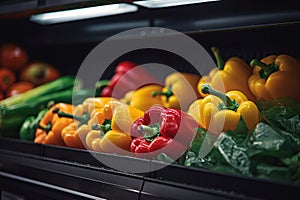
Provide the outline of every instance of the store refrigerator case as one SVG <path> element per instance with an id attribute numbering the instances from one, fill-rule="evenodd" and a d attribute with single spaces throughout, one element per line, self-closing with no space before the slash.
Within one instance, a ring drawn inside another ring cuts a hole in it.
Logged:
<path id="1" fill-rule="evenodd" d="M 48 1 L 15 1 L 15 5 L 11 7 L 6 1 L 6 9 L 16 8 L 17 3 L 27 3 L 28 7 L 17 6 L 18 16 L 7 13 L 2 15 L 0 23 L 2 28 L 0 42 L 4 43 L 8 41 L 20 44 L 26 48 L 34 60 L 46 60 L 59 68 L 63 74 L 75 75 L 89 52 L 101 42 L 111 36 L 130 29 L 145 27 L 158 27 L 170 29 L 181 32 L 189 36 L 199 43 L 209 52 L 212 45 L 220 48 L 225 59 L 234 55 L 240 57 L 249 63 L 252 58 L 261 58 L 270 54 L 288 54 L 300 59 L 300 53 L 297 41 L 300 34 L 300 5 L 295 1 L 274 1 L 270 2 L 254 1 L 246 1 L 240 2 L 228 0 L 220 1 L 167 8 L 153 9 L 140 7 L 137 12 L 106 17 L 49 25 L 40 25 L 29 21 L 28 17 L 33 13 L 42 11 L 46 8 L 60 9 L 64 6 L 69 5 L 69 1 L 61 1 L 54 6 Z M 298 184 L 277 180 L 272 180 L 218 172 L 202 168 L 189 167 L 152 160 L 148 160 L 48 145 L 42 145 L 13 138 L 1 137 L 0 142 L 0 169 L 1 199 L 130 199 L 268 199 L 297 198 L 299 188 Z M 139 64 L 154 63 L 161 63 L 180 71 L 198 73 L 192 65 L 184 59 L 169 52 L 155 49 L 141 49 L 123 54 L 114 60 L 108 69 L 112 69 L 115 64 L 122 60 L 131 60 Z M 135 173 L 129 173 L 114 169 L 104 164 L 106 162 L 116 162 L 120 161 L 145 168 L 147 172 Z M 78 1 L 70 5 L 75 6 L 98 1 Z M 107 70 L 104 79 L 112 76 L 112 70 Z M 87 87 L 95 85 L 87 83 Z M 134 41 L 134 37 L 127 39 Z"/>

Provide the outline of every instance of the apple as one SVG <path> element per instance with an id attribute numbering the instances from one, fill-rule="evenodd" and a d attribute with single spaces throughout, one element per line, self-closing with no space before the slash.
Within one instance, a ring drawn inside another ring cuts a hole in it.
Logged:
<path id="1" fill-rule="evenodd" d="M 20 80 L 23 81 L 28 81 L 32 83 L 36 86 L 46 83 L 50 82 L 60 77 L 60 72 L 52 65 L 48 63 L 41 61 L 35 61 L 30 63 L 21 71 L 20 76 Z"/>

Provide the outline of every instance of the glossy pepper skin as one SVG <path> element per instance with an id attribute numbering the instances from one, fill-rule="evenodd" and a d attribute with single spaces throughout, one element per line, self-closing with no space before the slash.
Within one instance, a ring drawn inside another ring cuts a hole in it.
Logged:
<path id="1" fill-rule="evenodd" d="M 83 103 L 76 106 L 71 114 L 64 112 L 60 110 L 56 110 L 58 117 L 62 118 L 73 119 L 74 121 L 62 129 L 61 136 L 65 144 L 69 147 L 76 148 L 85 149 L 85 140 L 87 135 L 92 129 L 92 124 L 97 123 L 101 123 L 101 124 L 105 121 L 105 117 L 112 115 L 107 111 L 106 107 L 113 99 L 109 97 L 98 97 L 94 98 L 88 98 L 83 101 Z"/>
<path id="2" fill-rule="evenodd" d="M 131 129 L 131 134 L 134 138 L 131 144 L 131 151 L 139 157 L 154 158 L 160 153 L 157 150 L 161 149 L 166 146 L 167 146 L 166 152 L 171 158 L 175 159 L 179 157 L 188 147 L 194 136 L 194 131 L 198 126 L 197 122 L 191 117 L 182 111 L 177 109 L 173 109 L 162 107 L 164 106 L 156 105 L 150 108 L 145 112 L 144 116 L 138 119 L 132 124 Z M 148 153 L 146 154 L 139 154 L 141 153 Z"/>
<path id="3" fill-rule="evenodd" d="M 275 55 L 271 55 L 264 58 L 260 61 L 253 59 L 250 64 L 253 68 L 253 74 L 249 77 L 248 82 L 250 89 L 257 99 L 262 98 L 266 100 L 282 97 L 291 97 L 300 100 L 300 88 L 298 87 L 299 83 L 300 71 L 300 62 L 296 59 L 288 55 L 281 55 L 277 56 Z"/>
<path id="4" fill-rule="evenodd" d="M 125 61 L 118 63 L 118 64 L 115 69 L 115 73 L 110 80 L 107 87 L 103 88 L 101 92 L 100 96 L 105 97 L 113 97 L 119 99 L 123 97 L 126 93 L 132 90 L 135 90 L 140 87 L 146 83 L 156 83 L 158 82 L 154 76 L 153 76 L 144 69 L 140 67 L 136 63 L 129 61 Z"/>
<path id="5" fill-rule="evenodd" d="M 209 84 L 211 87 L 220 91 L 227 92 L 233 90 L 238 90 L 245 94 L 249 100 L 256 100 L 250 89 L 248 85 L 248 79 L 251 75 L 251 67 L 245 62 L 241 59 L 237 57 L 232 57 L 228 59 L 225 64 L 221 57 L 218 49 L 214 47 L 212 49 L 217 62 L 217 68 L 212 69 L 208 75 L 201 78 L 197 86 L 198 91 L 202 97 L 208 96 L 202 92 L 202 84 Z"/>
<path id="6" fill-rule="evenodd" d="M 104 112 L 111 112 L 111 115 L 105 114 L 103 116 L 107 116 L 102 124 L 98 123 L 93 123 L 91 131 L 87 134 L 86 139 L 86 144 L 89 149 L 100 152 L 115 153 L 121 154 L 125 154 L 130 151 L 130 145 L 132 140 L 129 132 L 131 124 L 138 118 L 142 116 L 145 113 L 135 108 L 127 105 L 118 101 L 114 101 L 109 103 L 111 104 L 108 109 L 104 109 Z"/>
<path id="7" fill-rule="evenodd" d="M 224 131 L 235 130 L 236 127 L 241 117 L 243 118 L 246 124 L 248 129 L 251 130 L 255 127 L 259 120 L 259 112 L 256 104 L 251 101 L 249 101 L 245 95 L 239 91 L 230 91 L 226 93 L 226 95 L 216 90 L 211 88 L 208 84 L 203 84 L 202 89 L 203 93 L 211 94 L 204 98 L 196 101 L 191 105 L 188 112 L 193 118 L 199 122 L 200 126 L 211 131 L 212 133 L 219 134 Z"/>
<path id="8" fill-rule="evenodd" d="M 200 96 L 197 90 L 197 84 L 199 81 L 201 77 L 200 76 L 195 74 L 185 73 L 174 72 L 166 77 L 165 82 L 165 87 L 161 90 L 163 91 L 157 91 L 152 93 L 152 96 L 161 96 L 162 105 L 167 108 L 174 108 L 184 110 L 184 111 L 188 109 L 189 105 L 195 100 L 199 98 Z"/>
<path id="9" fill-rule="evenodd" d="M 26 119 L 25 120 L 21 126 L 19 134 L 19 136 L 21 140 L 34 141 L 35 135 L 36 130 L 40 121 L 44 116 L 48 110 L 49 109 L 44 109 L 40 111 L 36 117 L 35 116 L 31 116 Z"/>
<path id="10" fill-rule="evenodd" d="M 47 144 L 63 146 L 65 146 L 65 144 L 61 136 L 61 131 L 67 126 L 74 121 L 72 120 L 74 119 L 64 118 L 60 118 L 55 111 L 56 110 L 58 109 L 67 113 L 72 113 L 74 108 L 74 106 L 70 104 L 62 103 L 57 103 L 50 108 L 41 120 L 36 131 L 35 138 L 34 142 L 36 143 Z"/>
<path id="11" fill-rule="evenodd" d="M 127 92 L 122 100 L 121 98 L 122 103 L 123 102 L 126 103 L 131 106 L 135 107 L 145 112 L 148 109 L 152 106 L 155 105 L 162 105 L 162 101 L 160 96 L 152 96 L 152 92 L 159 91 L 161 91 L 163 87 L 163 86 L 156 84 L 150 84 L 141 87 L 136 90 Z"/>

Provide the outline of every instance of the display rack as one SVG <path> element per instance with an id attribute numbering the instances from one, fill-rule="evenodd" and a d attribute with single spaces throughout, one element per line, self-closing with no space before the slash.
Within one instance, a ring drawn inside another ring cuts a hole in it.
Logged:
<path id="1" fill-rule="evenodd" d="M 137 199 L 149 200 L 162 199 L 223 199 L 276 199 L 297 198 L 300 186 L 295 184 L 238 175 L 220 173 L 199 168 L 186 167 L 174 164 L 168 165 L 162 162 L 94 152 L 63 147 L 36 144 L 11 138 L 0 138 L 0 187 L 2 199 L 128 199 L 132 200 Z M 129 29 L 141 27 L 164 27 L 185 33 L 209 50 L 212 45 L 217 45 L 222 51 L 225 58 L 231 56 L 233 52 L 247 61 L 251 58 L 264 56 L 270 53 L 288 53 L 300 59 L 300 51 L 297 43 L 300 32 L 300 7 L 298 1 L 272 1 L 272 3 L 264 1 L 242 1 L 224 0 L 219 2 L 208 3 L 154 10 L 140 7 L 138 12 L 128 14 L 46 26 L 35 24 L 28 20 L 28 14 L 24 14 L 17 18 L 12 18 L 8 16 L 1 16 L 0 21 L 1 27 L 6 27 L 1 32 L 0 42 L 13 41 L 25 46 L 35 58 L 49 61 L 60 68 L 64 74 L 74 74 L 85 57 L 93 47 L 112 35 Z M 180 66 L 181 71 L 189 71 L 189 66 L 183 61 L 171 59 L 173 55 L 168 54 L 158 57 L 151 52 L 145 56 L 143 51 L 135 54 L 127 54 L 120 57 L 116 62 L 125 58 L 139 63 L 158 62 L 172 66 Z M 115 170 L 100 162 L 103 158 L 116 162 L 121 159 L 131 163 L 135 163 L 149 169 L 146 173 L 134 174 Z M 50 6 L 50 1 L 28 1 L 31 11 L 38 8 L 31 5 L 45 7 Z M 56 1 L 55 6 L 61 6 L 71 1 Z M 161 169 L 155 171 L 157 165 L 164 165 Z M 75 1 L 79 3 L 90 1 Z"/>

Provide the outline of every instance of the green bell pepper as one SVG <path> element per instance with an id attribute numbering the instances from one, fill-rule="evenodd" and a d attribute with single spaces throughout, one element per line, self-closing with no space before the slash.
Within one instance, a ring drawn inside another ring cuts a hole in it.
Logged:
<path id="1" fill-rule="evenodd" d="M 19 137 L 21 140 L 34 141 L 36 129 L 40 121 L 45 114 L 48 110 L 48 108 L 40 111 L 36 117 L 35 116 L 31 116 L 25 119 L 25 120 L 21 126 L 19 133 Z"/>

